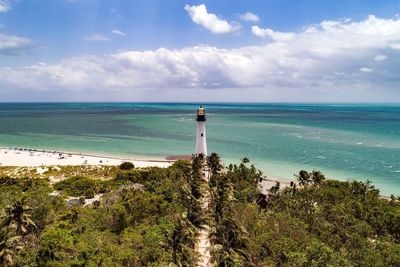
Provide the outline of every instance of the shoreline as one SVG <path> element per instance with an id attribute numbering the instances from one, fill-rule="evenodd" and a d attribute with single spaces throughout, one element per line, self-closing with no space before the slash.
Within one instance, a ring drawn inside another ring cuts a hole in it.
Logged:
<path id="1" fill-rule="evenodd" d="M 118 165 L 126 161 L 131 162 L 138 167 L 148 167 L 152 166 L 157 167 L 169 167 L 175 160 L 147 159 L 138 159 L 105 155 L 98 155 L 94 154 L 73 152 L 42 149 L 11 147 L 0 147 L 0 166 L 29 167 L 56 166 L 78 166 L 76 165 L 109 166 Z"/>
<path id="2" fill-rule="evenodd" d="M 103 155 L 85 152 L 77 152 L 42 149 L 15 147 L 0 147 L 0 167 L 32 167 L 55 166 L 77 166 L 81 165 L 102 166 L 107 166 L 118 165 L 126 161 L 134 163 L 138 167 L 148 166 L 167 167 L 177 160 L 184 158 L 188 159 L 189 155 L 185 155 L 169 156 L 164 159 L 138 159 L 114 155 Z M 275 184 L 275 182 L 279 182 L 283 185 L 289 184 L 293 179 L 282 178 L 265 173 L 266 177 L 263 181 L 263 183 L 267 183 L 263 187 L 264 190 Z M 63 158 L 59 158 L 60 154 Z M 88 160 L 86 164 L 84 160 Z"/>
<path id="3" fill-rule="evenodd" d="M 138 159 L 114 155 L 106 155 L 94 154 L 86 152 L 82 153 L 44 149 L 25 148 L 13 147 L 0 147 L 0 167 L 38 167 L 61 166 L 117 166 L 124 162 L 131 162 L 137 167 L 157 167 L 164 168 L 168 167 L 177 160 L 186 155 L 169 156 L 164 159 Z M 278 182 L 281 184 L 281 188 L 287 187 L 291 182 L 298 183 L 295 179 L 281 177 L 268 173 L 264 173 L 265 177 L 259 185 L 260 191 L 265 194 L 267 190 L 268 190 Z M 379 194 L 384 198 L 389 198 L 390 194 L 383 194 Z M 350 179 L 341 179 L 329 178 L 329 179 L 343 181 Z"/>
<path id="4" fill-rule="evenodd" d="M 58 153 L 75 155 L 80 156 L 100 157 L 104 158 L 122 160 L 148 161 L 155 162 L 173 162 L 176 160 L 172 159 L 167 158 L 169 157 L 162 158 L 154 157 L 144 158 L 140 159 L 140 158 L 127 157 L 123 155 L 114 154 L 108 153 L 103 154 L 102 152 L 97 153 L 95 152 L 87 152 L 89 151 L 80 152 L 76 151 L 60 150 L 54 149 L 56 150 L 47 149 L 29 148 L 31 147 L 24 148 L 20 147 L 0 146 L 0 150 L 15 150 L 22 151 L 35 152 Z M 172 156 L 170 157 L 174 157 L 176 156 Z"/>

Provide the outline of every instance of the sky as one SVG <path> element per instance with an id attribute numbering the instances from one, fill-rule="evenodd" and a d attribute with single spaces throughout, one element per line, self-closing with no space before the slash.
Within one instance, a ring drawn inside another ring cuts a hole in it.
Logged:
<path id="1" fill-rule="evenodd" d="M 400 103 L 400 0 L 339 0 L 335 1 L 305 0 L 217 0 L 210 1 L 150 0 L 0 0 L 0 102 L 100 101 L 191 102 L 381 102 Z"/>

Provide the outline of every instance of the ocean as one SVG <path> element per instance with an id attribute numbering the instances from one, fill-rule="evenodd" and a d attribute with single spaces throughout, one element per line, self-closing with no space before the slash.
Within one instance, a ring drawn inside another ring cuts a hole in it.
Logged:
<path id="1" fill-rule="evenodd" d="M 245 156 L 268 176 L 290 179 L 300 170 L 320 170 L 328 177 L 341 180 L 354 179 L 363 181 L 370 180 L 385 195 L 400 195 L 400 104 L 245 104 L 205 103 L 207 114 L 206 128 L 207 132 L 208 151 L 220 154 L 225 164 L 238 162 Z M 0 147 L 24 147 L 119 156 L 144 159 L 159 158 L 176 155 L 187 155 L 193 153 L 195 148 L 196 128 L 195 114 L 198 104 L 190 103 L 1 103 L 0 107 Z"/>

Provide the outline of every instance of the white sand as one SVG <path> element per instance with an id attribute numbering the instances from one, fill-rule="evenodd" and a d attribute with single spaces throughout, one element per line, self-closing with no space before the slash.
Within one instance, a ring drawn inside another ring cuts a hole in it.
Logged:
<path id="1" fill-rule="evenodd" d="M 159 167 L 169 167 L 173 161 L 141 160 L 116 158 L 100 156 L 58 152 L 25 150 L 5 148 L 0 148 L 0 166 L 24 166 L 28 167 L 49 166 L 55 166 L 59 165 L 64 166 L 91 165 L 117 165 L 127 161 L 132 162 L 137 167 L 148 167 L 152 166 Z M 43 171 L 44 169 L 39 171 Z"/>
<path id="2" fill-rule="evenodd" d="M 293 180 L 285 180 L 274 178 L 270 179 L 263 179 L 261 183 L 258 184 L 258 188 L 262 194 L 268 195 L 268 190 L 270 190 L 274 185 L 275 187 L 277 181 L 278 182 L 280 183 L 280 190 L 282 190 L 287 187 L 290 187 L 290 183 L 292 182 L 297 184 L 297 182 Z"/>

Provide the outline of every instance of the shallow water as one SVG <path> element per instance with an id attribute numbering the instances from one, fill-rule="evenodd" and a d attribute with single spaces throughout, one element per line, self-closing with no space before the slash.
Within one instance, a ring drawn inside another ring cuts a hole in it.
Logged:
<path id="1" fill-rule="evenodd" d="M 392 194 L 400 195 L 400 105 L 354 104 L 350 105 L 280 104 L 207 104 L 207 134 L 208 150 L 219 152 L 225 162 L 236 162 L 245 155 L 268 175 L 291 179 L 301 169 L 317 169 L 334 178 L 347 179 L 371 180 L 385 195 Z M 11 103 L 0 105 L 0 145 L 37 148 L 152 158 L 159 158 L 171 155 L 190 154 L 194 151 L 196 122 L 194 117 L 197 104 L 80 103 L 45 104 Z"/>

